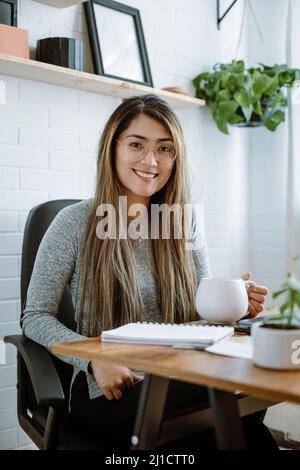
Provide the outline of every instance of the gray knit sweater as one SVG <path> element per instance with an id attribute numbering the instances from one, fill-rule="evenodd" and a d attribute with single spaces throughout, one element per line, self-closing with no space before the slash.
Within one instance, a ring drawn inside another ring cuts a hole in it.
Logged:
<path id="1" fill-rule="evenodd" d="M 88 199 L 62 209 L 55 218 L 45 234 L 39 248 L 27 294 L 27 299 L 22 326 L 24 335 L 45 347 L 50 351 L 53 344 L 60 342 L 76 341 L 86 339 L 88 319 L 88 312 L 84 308 L 83 329 L 83 335 L 73 331 L 64 326 L 57 318 L 57 312 L 64 288 L 69 283 L 75 314 L 75 319 L 78 324 L 81 286 L 78 286 L 78 277 L 80 257 L 83 246 L 85 231 L 92 204 L 92 199 Z M 157 294 L 151 255 L 150 251 L 149 240 L 134 240 L 134 249 L 139 282 L 144 304 L 144 309 L 141 314 L 141 321 L 162 322 L 162 314 L 157 302 Z M 74 370 L 71 385 L 80 369 L 86 372 L 90 399 L 103 395 L 92 374 L 88 372 L 88 361 L 65 356 L 57 356 L 62 360 L 74 366 Z M 210 275 L 210 271 L 206 248 L 205 246 L 195 248 L 197 255 L 197 273 L 198 281 L 204 276 Z"/>

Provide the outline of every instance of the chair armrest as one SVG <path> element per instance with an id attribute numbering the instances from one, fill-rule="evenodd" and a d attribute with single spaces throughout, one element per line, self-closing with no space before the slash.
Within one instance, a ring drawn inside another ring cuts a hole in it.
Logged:
<path id="1" fill-rule="evenodd" d="M 50 354 L 47 349 L 23 335 L 10 335 L 4 337 L 4 341 L 7 343 L 13 344 L 21 355 L 26 365 L 32 384 L 36 399 L 38 405 L 59 406 L 63 404 L 65 400 L 65 396 L 55 367 L 51 359 Z"/>

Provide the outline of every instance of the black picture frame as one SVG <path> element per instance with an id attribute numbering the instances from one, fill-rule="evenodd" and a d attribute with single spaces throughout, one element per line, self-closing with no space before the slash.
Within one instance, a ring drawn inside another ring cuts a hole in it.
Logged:
<path id="1" fill-rule="evenodd" d="M 18 0 L 0 0 L 0 24 L 5 24 L 11 26 L 17 27 L 18 2 Z"/>
<path id="2" fill-rule="evenodd" d="M 138 9 L 120 3 L 112 0 L 92 0 L 84 3 L 84 8 L 85 12 L 95 74 L 153 87 L 153 83 L 143 30 L 140 14 Z M 126 28 L 127 38 L 133 39 L 133 43 L 125 51 L 124 42 L 119 41 L 120 45 L 119 56 L 117 51 L 110 51 L 109 36 L 114 35 L 114 41 L 116 41 L 116 34 L 120 34 L 122 27 Z M 107 29 L 105 39 L 105 32 L 107 23 L 109 23 L 109 16 L 112 22 L 111 27 Z M 129 58 L 124 57 L 124 53 L 129 54 Z M 101 19 L 102 25 L 99 24 Z M 119 26 L 115 23 L 119 22 Z"/>

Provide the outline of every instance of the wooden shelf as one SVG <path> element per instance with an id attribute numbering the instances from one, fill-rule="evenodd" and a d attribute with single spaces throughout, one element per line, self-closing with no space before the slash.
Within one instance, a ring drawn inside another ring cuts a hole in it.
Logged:
<path id="1" fill-rule="evenodd" d="M 192 97 L 129 82 L 88 73 L 54 65 L 7 55 L 0 53 L 0 74 L 12 76 L 41 82 L 56 85 L 88 91 L 119 98 L 126 98 L 135 95 L 139 95 L 147 93 L 152 93 L 164 99 L 175 109 L 204 106 L 205 104 L 204 100 Z"/>
<path id="2" fill-rule="evenodd" d="M 80 4 L 87 0 L 33 0 L 36 2 L 59 8 L 64 8 Z"/>

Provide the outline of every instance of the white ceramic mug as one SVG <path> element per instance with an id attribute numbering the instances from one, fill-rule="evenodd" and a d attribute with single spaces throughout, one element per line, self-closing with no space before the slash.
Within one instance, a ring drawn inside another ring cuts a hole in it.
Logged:
<path id="1" fill-rule="evenodd" d="M 257 285 L 252 281 L 245 281 L 239 277 L 238 279 L 206 277 L 201 279 L 196 295 L 196 309 L 201 318 L 213 323 L 231 323 L 239 320 L 247 314 L 248 310 L 248 296 L 246 286 L 250 286 Z"/>

